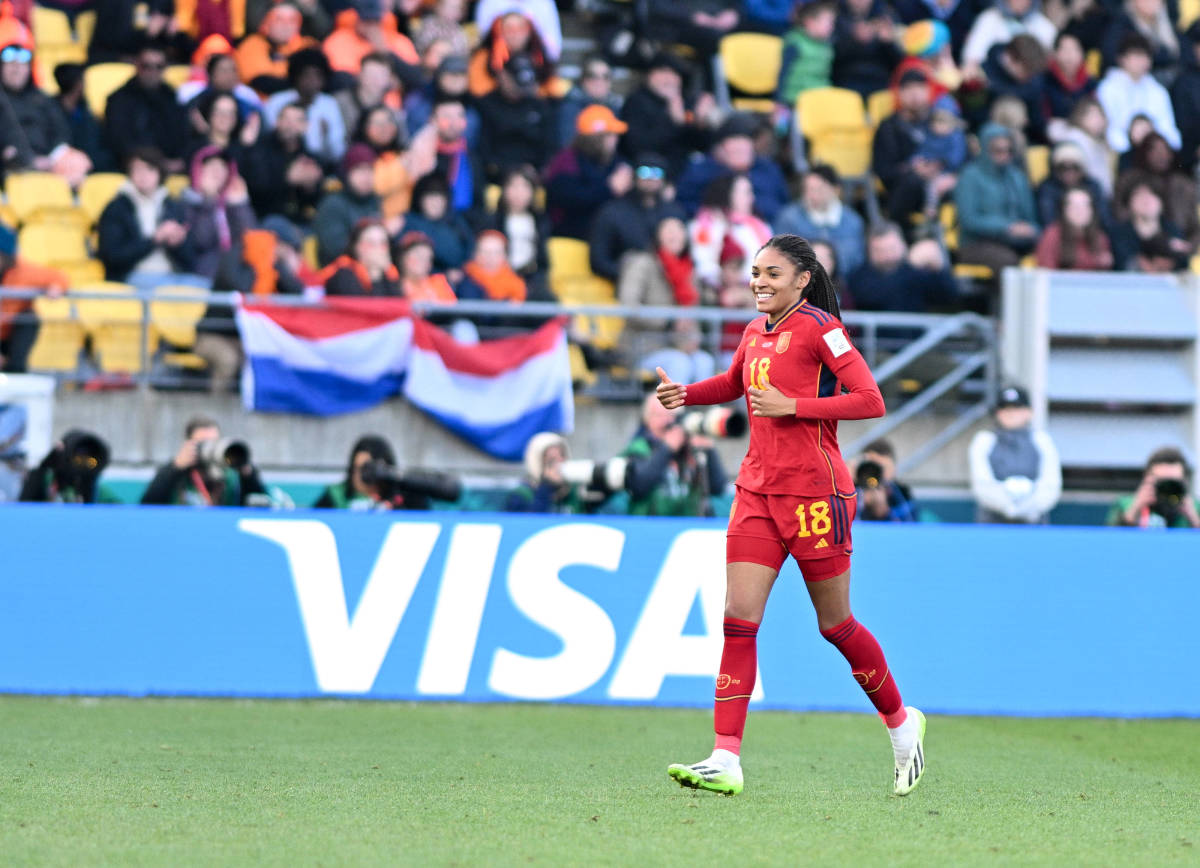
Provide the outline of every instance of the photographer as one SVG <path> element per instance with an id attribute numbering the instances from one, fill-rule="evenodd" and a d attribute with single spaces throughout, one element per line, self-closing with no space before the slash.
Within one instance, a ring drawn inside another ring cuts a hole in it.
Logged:
<path id="1" fill-rule="evenodd" d="M 1163 447 L 1152 453 L 1148 459 L 1143 479 L 1135 493 L 1118 499 L 1109 512 L 1106 523 L 1111 526 L 1151 528 L 1200 528 L 1200 503 L 1188 493 L 1189 468 L 1182 452 L 1174 447 Z"/>
<path id="2" fill-rule="evenodd" d="M 891 442 L 885 439 L 879 439 L 867 445 L 855 470 L 855 485 L 860 495 L 857 519 L 867 521 L 898 522 L 917 522 L 917 506 L 909 488 L 895 480 L 895 452 Z"/>
<path id="3" fill-rule="evenodd" d="M 528 478 L 517 488 L 509 494 L 505 504 L 505 512 L 576 514 L 586 511 L 581 489 L 565 479 L 563 466 L 569 456 L 567 442 L 561 435 L 551 432 L 541 432 L 529 440 L 524 453 L 524 463 Z"/>
<path id="4" fill-rule="evenodd" d="M 1057 451 L 1047 432 L 1032 429 L 1033 413 L 1025 390 L 1011 386 L 1001 391 L 994 409 L 995 429 L 976 433 L 969 446 L 969 466 L 972 491 L 977 503 L 977 521 L 983 523 L 1012 523 L 1043 524 L 1061 495 L 1062 475 Z"/>
<path id="5" fill-rule="evenodd" d="M 25 502 L 62 503 L 120 503 L 119 498 L 97 480 L 108 463 L 110 454 L 109 447 L 101 438 L 87 431 L 70 430 L 57 443 L 38 466 L 28 473 L 18 499 Z"/>
<path id="6" fill-rule="evenodd" d="M 643 405 L 641 426 L 632 441 L 621 454 L 630 460 L 626 484 L 630 499 L 629 514 L 665 516 L 709 516 L 713 514 L 710 497 L 723 493 L 727 483 L 727 476 L 718 454 L 709 438 L 698 434 L 689 434 L 674 411 L 665 409 L 653 393 L 648 395 Z"/>
<path id="7" fill-rule="evenodd" d="M 252 464 L 249 448 L 240 441 L 220 443 L 220 428 L 213 419 L 196 417 L 189 421 L 185 429 L 185 441 L 171 462 L 159 468 L 142 497 L 141 504 L 208 506 L 250 506 L 263 504 L 269 497 L 256 469 Z"/>
<path id="8" fill-rule="evenodd" d="M 351 450 L 345 480 L 328 487 L 314 504 L 314 508 L 348 509 L 354 511 L 421 510 L 431 509 L 431 500 L 457 501 L 462 493 L 457 479 L 432 471 L 411 470 L 402 473 L 397 469 L 394 451 L 386 440 L 376 435 L 366 435 L 357 440 Z"/>

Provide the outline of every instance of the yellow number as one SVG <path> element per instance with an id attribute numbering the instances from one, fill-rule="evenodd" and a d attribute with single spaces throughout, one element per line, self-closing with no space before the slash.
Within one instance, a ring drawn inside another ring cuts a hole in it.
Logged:
<path id="1" fill-rule="evenodd" d="M 804 538 L 814 535 L 823 536 L 829 533 L 832 528 L 829 503 L 825 501 L 818 501 L 811 504 L 806 513 L 806 504 L 802 503 L 796 508 L 795 513 L 798 519 L 799 527 L 798 537 Z M 810 530 L 808 520 L 811 516 L 812 522 Z"/>
<path id="2" fill-rule="evenodd" d="M 769 375 L 769 369 L 771 361 L 771 357 L 762 357 L 750 359 L 750 387 L 761 390 L 767 388 L 770 382 Z"/>

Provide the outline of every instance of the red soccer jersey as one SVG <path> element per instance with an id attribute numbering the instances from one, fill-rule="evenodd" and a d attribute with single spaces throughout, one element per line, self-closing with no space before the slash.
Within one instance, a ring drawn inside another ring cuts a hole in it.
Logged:
<path id="1" fill-rule="evenodd" d="M 880 417 L 884 411 L 883 400 L 864 360 L 848 339 L 838 319 L 802 300 L 771 326 L 764 315 L 748 323 L 729 371 L 687 387 L 687 405 L 724 403 L 746 394 L 747 389 L 773 386 L 786 396 L 797 398 L 796 416 L 772 418 L 753 416 L 746 398 L 750 422 L 750 444 L 736 483 L 739 487 L 765 494 L 791 494 L 809 497 L 838 494 L 848 497 L 854 493 L 854 483 L 839 450 L 836 420 Z M 843 385 L 849 389 L 849 394 L 840 394 Z"/>

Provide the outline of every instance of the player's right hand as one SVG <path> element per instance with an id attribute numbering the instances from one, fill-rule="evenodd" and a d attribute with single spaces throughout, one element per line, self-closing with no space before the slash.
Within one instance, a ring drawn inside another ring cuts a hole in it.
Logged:
<path id="1" fill-rule="evenodd" d="M 686 385 L 672 382 L 661 366 L 657 367 L 656 372 L 660 378 L 660 382 L 656 388 L 656 395 L 661 404 L 668 410 L 672 410 L 684 405 L 686 397 Z"/>

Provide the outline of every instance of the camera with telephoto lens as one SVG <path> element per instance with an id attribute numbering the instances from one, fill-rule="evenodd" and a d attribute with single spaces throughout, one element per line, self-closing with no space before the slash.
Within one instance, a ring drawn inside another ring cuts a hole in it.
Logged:
<path id="1" fill-rule="evenodd" d="M 400 470 L 382 459 L 375 459 L 362 466 L 360 473 L 363 483 L 376 486 L 383 500 L 391 500 L 396 496 L 422 496 L 441 501 L 454 502 L 461 497 L 461 482 L 453 476 L 433 470 L 419 469 Z"/>
<path id="2" fill-rule="evenodd" d="M 197 458 L 196 467 L 205 477 L 216 480 L 224 478 L 224 468 L 229 467 L 240 474 L 246 468 L 253 465 L 250 448 L 243 440 L 202 440 L 197 445 Z"/>
<path id="3" fill-rule="evenodd" d="M 1154 499 L 1150 509 L 1170 522 L 1181 513 L 1183 501 L 1187 495 L 1187 485 L 1182 479 L 1157 479 L 1154 485 Z"/>
<path id="4" fill-rule="evenodd" d="M 628 459 L 623 457 L 615 457 L 603 462 L 599 462 L 583 459 L 565 460 L 560 466 L 563 478 L 568 483 L 582 486 L 591 491 L 606 495 L 625 490 L 628 481 L 630 465 Z"/>
<path id="5" fill-rule="evenodd" d="M 724 407 L 713 407 L 705 410 L 695 410 L 686 412 L 679 417 L 678 423 L 690 435 L 703 435 L 716 438 L 734 438 L 743 436 L 748 429 L 748 420 L 745 414 L 735 409 Z"/>
<path id="6" fill-rule="evenodd" d="M 869 460 L 864 460 L 859 464 L 855 474 L 855 487 L 863 491 L 877 489 L 884 484 L 884 471 L 882 465 L 877 462 Z"/>
<path id="7" fill-rule="evenodd" d="M 60 485 L 71 488 L 88 496 L 93 492 L 97 479 L 109 461 L 109 448 L 101 438 L 87 431 L 71 430 L 63 437 L 61 449 L 57 449 L 48 455 L 44 466 L 51 466 Z"/>

